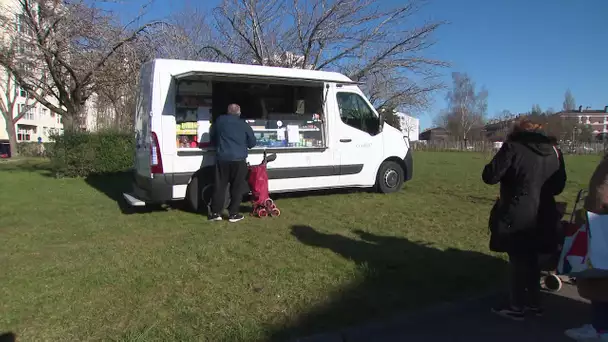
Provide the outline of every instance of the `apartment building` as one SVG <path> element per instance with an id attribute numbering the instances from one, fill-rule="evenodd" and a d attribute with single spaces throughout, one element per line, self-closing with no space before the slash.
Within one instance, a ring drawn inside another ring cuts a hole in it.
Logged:
<path id="1" fill-rule="evenodd" d="M 52 112 L 47 108 L 30 97 L 24 89 L 15 84 L 14 80 L 9 80 L 10 75 L 4 68 L 0 66 L 0 87 L 4 90 L 0 96 L 0 101 L 3 101 L 6 106 L 11 102 L 15 103 L 12 115 L 16 117 L 25 110 L 25 115 L 15 124 L 15 128 L 18 142 L 34 142 L 38 141 L 47 142 L 52 134 L 61 132 L 63 128 L 60 116 Z M 20 13 L 17 0 L 0 0 L 0 7 L 4 13 L 14 13 L 14 24 L 16 29 L 19 34 L 29 34 L 26 25 L 23 25 L 23 17 Z M 9 138 L 5 120 L 0 120 L 0 142 L 8 142 Z M 7 42 L 11 38 L 10 33 L 14 30 L 6 28 L 0 28 L 0 35 L 3 42 Z"/>
<path id="2" fill-rule="evenodd" d="M 578 110 L 564 111 L 555 114 L 563 118 L 572 120 L 576 120 L 580 124 L 590 125 L 592 131 L 595 135 L 604 134 L 608 134 L 608 106 L 605 106 L 604 109 L 592 109 L 589 107 L 583 108 L 583 106 L 579 106 Z"/>
<path id="3" fill-rule="evenodd" d="M 33 100 L 27 98 L 27 94 L 24 90 L 17 87 L 16 91 L 18 95 L 15 99 L 15 103 L 13 117 L 15 117 L 25 109 L 25 115 L 14 125 L 17 133 L 17 141 L 22 142 L 32 141 L 34 142 L 39 141 L 46 142 L 50 140 L 50 135 L 63 132 L 63 126 L 61 122 L 61 117 L 39 103 L 32 105 Z M 0 141 L 4 140 L 8 141 L 9 138 L 4 120 L 0 120 Z M 0 82 L 7 82 L 1 76 Z"/>
<path id="4" fill-rule="evenodd" d="M 63 127 L 61 116 L 53 112 L 30 97 L 24 89 L 16 85 L 14 81 L 9 82 L 8 77 L 11 77 L 1 65 L 0 67 L 0 88 L 3 90 L 0 94 L 0 101 L 4 101 L 7 106 L 9 102 L 15 102 L 13 113 L 13 117 L 17 117 L 25 109 L 26 113 L 15 125 L 18 142 L 48 142 L 53 134 L 62 133 Z M 27 26 L 23 24 L 23 16 L 20 12 L 20 8 L 18 0 L 0 0 L 0 10 L 14 16 L 14 28 L 0 27 L 0 38 L 4 44 L 11 39 L 11 34 L 15 29 L 18 34 L 26 35 L 31 34 Z M 81 127 L 89 131 L 94 131 L 98 129 L 100 125 L 97 115 L 98 107 L 97 96 L 92 96 L 85 106 L 86 117 L 86 127 Z M 7 143 L 9 138 L 6 127 L 6 120 L 0 120 L 0 144 Z M 47 100 L 56 106 L 57 100 L 50 96 Z M 7 90 L 9 97 L 7 100 L 5 90 Z M 109 115 L 105 112 L 104 117 Z M 27 48 L 27 46 L 18 48 Z"/>

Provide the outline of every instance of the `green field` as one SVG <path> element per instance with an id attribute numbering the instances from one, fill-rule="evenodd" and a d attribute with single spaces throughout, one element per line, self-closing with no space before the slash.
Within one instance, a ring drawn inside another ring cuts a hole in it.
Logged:
<path id="1" fill-rule="evenodd" d="M 472 295 L 495 286 L 504 276 L 505 262 L 487 251 L 487 214 L 499 188 L 483 185 L 479 175 L 489 157 L 473 153 L 416 152 L 414 178 L 400 193 L 390 195 L 356 192 L 278 198 L 281 218 L 251 219 L 235 224 L 206 222 L 204 217 L 178 209 L 125 214 L 117 200 L 129 180 L 123 175 L 85 179 L 55 179 L 45 170 L 46 162 L 37 160 L 0 162 L 0 263 L 0 332 L 13 331 L 21 341 L 62 340 L 179 341 L 254 341 L 277 340 L 320 332 L 383 317 L 392 313 Z M 571 204 L 578 189 L 585 186 L 600 157 L 567 156 L 568 186 L 561 198 Z"/>

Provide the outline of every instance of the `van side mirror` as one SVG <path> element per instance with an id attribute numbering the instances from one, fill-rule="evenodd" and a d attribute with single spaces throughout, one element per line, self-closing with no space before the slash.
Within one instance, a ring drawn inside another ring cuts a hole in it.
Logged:
<path id="1" fill-rule="evenodd" d="M 385 121 L 385 118 L 384 113 L 380 112 L 378 113 L 379 117 L 379 124 L 378 131 L 380 134 L 383 130 L 384 125 Z"/>

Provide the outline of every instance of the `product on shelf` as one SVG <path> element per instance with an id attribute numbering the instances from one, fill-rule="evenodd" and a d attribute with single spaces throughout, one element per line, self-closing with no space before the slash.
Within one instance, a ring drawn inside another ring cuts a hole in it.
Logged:
<path id="1" fill-rule="evenodd" d="M 198 146 L 198 141 L 196 135 L 178 135 L 176 141 L 178 149 L 179 148 L 197 148 Z"/>
<path id="2" fill-rule="evenodd" d="M 295 148 L 318 147 L 322 147 L 323 143 L 320 123 L 314 120 L 320 117 L 313 117 L 313 121 L 307 120 L 249 120 L 245 121 L 253 128 L 257 141 L 256 146 L 268 148 Z"/>

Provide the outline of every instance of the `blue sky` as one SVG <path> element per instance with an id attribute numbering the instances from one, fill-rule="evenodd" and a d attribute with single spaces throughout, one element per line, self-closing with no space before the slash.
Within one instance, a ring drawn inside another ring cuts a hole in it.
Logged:
<path id="1" fill-rule="evenodd" d="M 570 87 L 578 105 L 602 108 L 608 104 L 608 0 L 430 0 L 414 20 L 445 20 L 450 22 L 437 32 L 435 45 L 428 51 L 427 56 L 450 62 L 451 66 L 440 71 L 449 87 L 451 71 L 467 72 L 478 86 L 484 86 L 489 90 L 488 113 L 490 117 L 504 109 L 517 113 L 527 111 L 536 103 L 545 108 L 561 109 L 564 92 Z M 445 107 L 445 91 L 435 93 L 433 105 L 426 112 L 412 113 L 420 118 L 422 129 L 431 126 L 434 116 Z M 149 17 L 162 17 L 181 7 L 188 0 L 155 0 L 150 8 Z M 134 0 L 122 11 L 125 15 L 137 9 L 144 0 Z M 200 0 L 211 8 L 219 0 Z M 388 5 L 402 3 L 398 0 L 381 0 Z"/>

